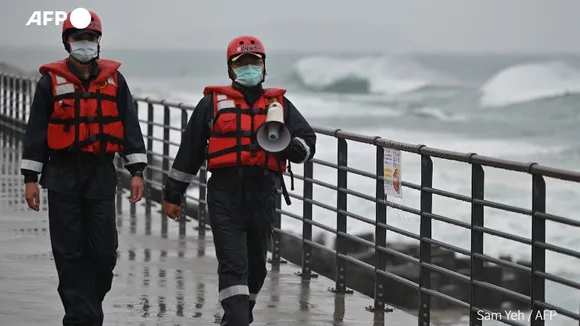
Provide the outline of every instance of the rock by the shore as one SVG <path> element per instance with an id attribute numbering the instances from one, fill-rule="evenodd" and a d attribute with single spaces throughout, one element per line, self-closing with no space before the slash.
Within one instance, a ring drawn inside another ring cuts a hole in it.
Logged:
<path id="1" fill-rule="evenodd" d="M 491 263 L 484 263 L 484 282 L 508 288 L 525 295 L 529 286 L 529 276 L 524 273 L 515 273 L 507 269 Z M 391 278 L 386 278 L 384 301 L 401 308 L 415 308 L 419 301 L 419 291 Z M 468 303 L 470 290 L 469 284 L 436 271 L 431 271 L 431 289 Z M 348 287 L 372 297 L 374 293 L 375 272 L 347 261 L 346 276 L 346 282 Z M 458 257 L 453 251 L 441 248 L 433 247 L 431 254 L 431 263 L 446 269 L 469 277 L 470 269 L 470 262 L 469 258 Z M 420 271 L 420 266 L 399 257 L 386 254 L 386 266 L 379 268 L 414 283 L 419 283 Z M 336 254 L 313 246 L 312 251 L 311 270 L 329 278 L 334 279 L 336 275 Z M 498 311 L 506 304 L 522 308 L 526 307 L 525 303 L 519 303 L 497 292 L 485 289 L 480 290 L 482 308 Z M 302 244 L 299 239 L 281 235 L 281 248 L 282 256 L 289 261 L 298 264 L 302 264 Z M 374 249 L 353 240 L 345 239 L 347 255 L 370 265 L 374 265 Z M 387 243 L 387 247 L 398 252 L 415 258 L 419 257 L 420 249 L 418 244 L 402 243 Z M 438 298 L 431 298 L 431 308 L 442 310 L 458 308 L 452 303 Z M 374 235 L 371 232 L 353 235 L 367 241 L 374 242 Z M 523 266 L 528 262 L 517 262 Z M 511 280 L 506 282 L 506 277 Z"/>

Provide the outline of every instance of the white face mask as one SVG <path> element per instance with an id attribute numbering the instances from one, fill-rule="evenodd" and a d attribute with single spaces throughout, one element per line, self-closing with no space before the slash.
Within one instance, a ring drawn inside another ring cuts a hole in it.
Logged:
<path id="1" fill-rule="evenodd" d="M 84 40 L 81 41 L 72 42 L 70 43 L 71 51 L 71 55 L 81 63 L 87 63 L 98 56 L 98 43 Z"/>

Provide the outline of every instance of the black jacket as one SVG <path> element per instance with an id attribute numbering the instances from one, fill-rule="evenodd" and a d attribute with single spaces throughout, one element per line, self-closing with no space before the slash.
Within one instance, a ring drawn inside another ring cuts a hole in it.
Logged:
<path id="1" fill-rule="evenodd" d="M 54 107 L 51 75 L 45 74 L 40 79 L 37 84 L 24 139 L 21 172 L 25 177 L 25 182 L 38 182 L 38 173 L 42 173 L 41 183 L 44 187 L 66 193 L 74 193 L 80 189 L 81 184 L 90 188 L 89 181 L 79 181 L 86 176 L 90 176 L 100 182 L 105 184 L 94 191 L 105 191 L 108 195 L 112 187 L 116 187 L 116 173 L 112 164 L 114 155 L 108 154 L 102 157 L 87 153 L 71 152 L 66 150 L 52 151 L 47 146 L 47 130 L 49 118 Z M 125 141 L 122 156 L 125 160 L 127 170 L 133 175 L 144 170 L 147 165 L 145 144 L 137 116 L 132 96 L 124 76 L 119 71 L 117 85 L 117 105 L 125 130 Z M 90 81 L 97 77 L 99 72 L 99 67 L 95 64 L 88 79 L 84 78 L 69 61 L 68 67 L 84 84 L 87 89 Z M 72 180 L 65 180 L 64 177 L 76 177 Z"/>
<path id="2" fill-rule="evenodd" d="M 165 200 L 175 204 L 180 204 L 181 198 L 206 159 L 206 150 L 213 121 L 214 112 L 213 95 L 209 94 L 200 100 L 191 116 L 187 127 L 182 136 L 180 147 L 167 179 L 164 192 Z M 302 115 L 285 96 L 284 101 L 285 122 L 292 135 L 291 145 L 283 152 L 282 156 L 291 162 L 298 163 L 303 163 L 313 158 L 316 150 L 316 135 L 312 128 Z M 251 106 L 259 99 L 263 92 L 262 87 L 246 88 L 234 84 L 234 87 L 244 95 L 247 104 Z"/>

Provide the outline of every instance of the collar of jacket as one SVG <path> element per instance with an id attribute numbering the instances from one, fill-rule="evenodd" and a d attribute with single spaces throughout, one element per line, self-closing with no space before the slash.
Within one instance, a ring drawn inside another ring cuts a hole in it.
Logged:
<path id="1" fill-rule="evenodd" d="M 262 95 L 264 91 L 263 87 L 261 83 L 256 86 L 250 87 L 243 86 L 233 81 L 232 86 L 232 87 L 237 90 L 243 95 L 246 102 L 250 107 L 254 105 L 254 104 Z"/>

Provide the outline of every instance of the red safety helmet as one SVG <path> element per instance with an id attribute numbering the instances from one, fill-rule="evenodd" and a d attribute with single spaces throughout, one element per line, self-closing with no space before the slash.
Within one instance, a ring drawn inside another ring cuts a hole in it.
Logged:
<path id="1" fill-rule="evenodd" d="M 262 42 L 257 38 L 252 36 L 239 36 L 230 41 L 227 48 L 226 59 L 228 63 L 237 61 L 236 60 L 240 57 L 245 54 L 252 54 L 263 59 L 264 59 L 266 55 L 264 46 Z"/>
<path id="2" fill-rule="evenodd" d="M 71 32 L 80 31 L 86 32 L 89 31 L 94 33 L 98 35 L 98 36 L 102 36 L 102 25 L 101 20 L 97 14 L 89 10 L 91 17 L 91 21 L 87 27 L 81 30 L 76 29 L 72 24 L 70 18 L 72 11 L 67 14 L 67 18 L 63 24 L 62 33 L 63 38 L 67 37 Z"/>

